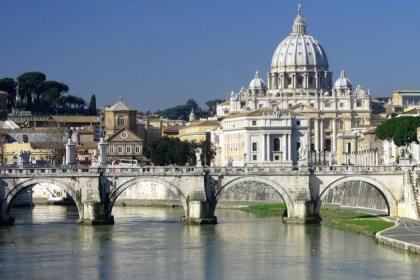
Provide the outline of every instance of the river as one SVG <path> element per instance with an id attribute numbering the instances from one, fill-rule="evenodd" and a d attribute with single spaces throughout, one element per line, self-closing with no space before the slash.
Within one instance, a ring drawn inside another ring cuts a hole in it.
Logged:
<path id="1" fill-rule="evenodd" d="M 80 226 L 74 223 L 78 213 L 73 207 L 55 206 L 37 206 L 33 210 L 21 208 L 13 209 L 16 222 L 13 226 L 0 228 L 0 279 L 206 279 L 385 279 L 420 279 L 420 257 L 379 245 L 371 238 L 318 225 L 305 226 L 301 225 L 283 225 L 279 217 L 257 217 L 253 214 L 240 211 L 220 209 L 216 213 L 219 219 L 219 225 L 197 226 L 186 226 L 178 223 L 183 209 L 130 207 L 114 207 L 115 222 L 114 226 Z"/>

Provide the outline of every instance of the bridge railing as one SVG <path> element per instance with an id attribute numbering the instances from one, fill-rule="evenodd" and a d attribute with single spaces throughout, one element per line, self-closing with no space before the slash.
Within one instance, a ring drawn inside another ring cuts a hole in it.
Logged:
<path id="1" fill-rule="evenodd" d="M 330 172 L 339 173 L 347 173 L 351 172 L 362 173 L 368 173 L 389 172 L 393 172 L 411 168 L 411 166 L 395 166 L 397 165 L 389 166 L 381 165 L 380 167 L 379 165 L 373 166 L 367 166 L 345 165 L 341 165 L 339 166 L 318 166 L 313 168 L 314 173 L 315 172 L 319 172 L 332 173 Z"/>
<path id="2" fill-rule="evenodd" d="M 246 166 L 242 167 L 206 167 L 205 170 L 209 172 L 211 173 L 209 174 L 231 174 L 229 175 L 236 174 L 284 174 L 297 173 L 299 172 L 298 168 L 290 166 L 291 167 L 279 166 Z"/>
<path id="3" fill-rule="evenodd" d="M 187 174 L 191 175 L 196 174 L 203 174 L 205 168 L 201 167 L 172 166 L 154 166 L 132 167 L 105 167 L 105 168 L 86 166 L 58 166 L 56 167 L 44 167 L 40 168 L 30 167 L 0 167 L 0 175 L 17 175 L 15 176 L 24 175 L 38 175 L 51 174 L 49 175 L 60 174 L 98 174 L 102 172 L 108 175 L 115 174 L 115 175 L 126 174 L 134 175 L 141 174 L 164 175 L 174 175 Z"/>
<path id="4" fill-rule="evenodd" d="M 110 167 L 104 168 L 105 173 L 109 175 L 112 174 L 118 175 L 119 174 L 137 174 L 158 175 L 178 175 L 182 174 L 197 175 L 201 175 L 205 172 L 203 167 L 176 166 L 143 166 L 141 167 Z"/>
<path id="5" fill-rule="evenodd" d="M 66 167 L 61 166 L 57 167 L 41 167 L 43 168 L 35 167 L 25 167 L 21 168 L 15 167 L 12 168 L 8 167 L 0 167 L 0 175 L 46 175 L 51 174 L 49 175 L 58 174 L 79 174 L 83 173 L 96 174 L 98 173 L 98 168 L 86 167 L 87 166 L 70 167 Z"/>

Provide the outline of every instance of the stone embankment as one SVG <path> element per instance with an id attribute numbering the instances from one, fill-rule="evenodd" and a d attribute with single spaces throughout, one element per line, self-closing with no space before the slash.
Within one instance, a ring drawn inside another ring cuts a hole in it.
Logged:
<path id="1" fill-rule="evenodd" d="M 376 234 L 376 238 L 379 243 L 394 247 L 403 250 L 413 253 L 420 254 L 420 221 L 419 221 L 404 218 L 400 220 L 400 224 L 385 230 L 381 231 Z"/>

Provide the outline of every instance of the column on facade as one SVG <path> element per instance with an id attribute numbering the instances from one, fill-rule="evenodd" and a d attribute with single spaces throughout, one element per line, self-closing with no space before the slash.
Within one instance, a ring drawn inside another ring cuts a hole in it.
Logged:
<path id="1" fill-rule="evenodd" d="M 319 122 L 318 118 L 314 118 L 314 137 L 315 151 L 318 152 L 319 150 Z"/>
<path id="2" fill-rule="evenodd" d="M 292 161 L 291 153 L 292 149 L 291 134 L 287 134 L 288 144 L 287 142 L 288 148 L 288 160 L 291 161 Z"/>
<path id="3" fill-rule="evenodd" d="M 309 88 L 309 81 L 308 74 L 305 74 L 304 77 L 304 86 L 305 88 Z"/>
<path id="4" fill-rule="evenodd" d="M 287 161 L 287 145 L 286 134 L 283 134 L 281 138 L 282 139 L 283 149 L 283 162 Z"/>
<path id="5" fill-rule="evenodd" d="M 336 137 L 337 131 L 336 129 L 337 125 L 335 116 L 332 120 L 332 151 L 335 152 L 336 152 L 336 141 L 337 141 Z"/>
<path id="6" fill-rule="evenodd" d="M 325 142 L 324 139 L 324 124 L 323 119 L 320 119 L 320 151 L 324 151 L 325 144 L 323 143 Z"/>
<path id="7" fill-rule="evenodd" d="M 262 141 L 260 141 L 261 145 L 262 143 L 261 152 L 257 153 L 262 156 L 261 158 L 261 162 L 265 162 L 266 160 L 266 134 L 263 134 L 261 135 Z"/>
<path id="8" fill-rule="evenodd" d="M 267 134 L 266 145 L 266 155 L 267 161 L 271 161 L 270 154 L 270 134 Z"/>

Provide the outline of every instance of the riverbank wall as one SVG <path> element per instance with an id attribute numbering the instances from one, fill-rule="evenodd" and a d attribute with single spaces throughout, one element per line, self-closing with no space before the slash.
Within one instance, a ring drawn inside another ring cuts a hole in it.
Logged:
<path id="1" fill-rule="evenodd" d="M 375 236 L 378 243 L 393 247 L 398 249 L 417 254 L 420 254 L 420 245 L 415 245 L 417 244 L 407 242 L 394 238 L 387 236 L 384 235 L 384 233 L 397 229 L 401 226 L 397 225 L 395 226 L 390 228 L 379 232 Z"/>

